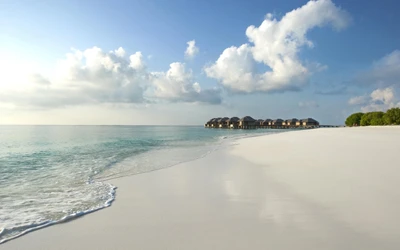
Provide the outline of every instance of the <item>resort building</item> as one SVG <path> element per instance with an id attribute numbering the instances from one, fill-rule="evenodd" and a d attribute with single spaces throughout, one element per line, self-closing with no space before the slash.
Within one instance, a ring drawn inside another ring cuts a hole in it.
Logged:
<path id="1" fill-rule="evenodd" d="M 250 116 L 246 116 L 242 118 L 239 121 L 239 128 L 244 129 L 251 129 L 255 128 L 255 126 L 256 120 Z"/>
<path id="2" fill-rule="evenodd" d="M 319 126 L 319 122 L 315 120 L 312 118 L 305 118 L 307 119 L 302 119 L 301 122 L 301 126 Z"/>
<path id="3" fill-rule="evenodd" d="M 216 118 L 212 119 L 211 123 L 211 127 L 214 128 L 218 128 L 218 122 L 220 118 L 221 120 L 221 117 Z"/>
<path id="4" fill-rule="evenodd" d="M 257 128 L 261 128 L 264 120 L 260 119 L 259 119 L 255 121 L 255 127 Z"/>
<path id="5" fill-rule="evenodd" d="M 275 127 L 279 127 L 283 126 L 283 122 L 285 122 L 281 119 L 275 119 L 277 120 L 273 120 L 271 124 L 271 125 Z"/>
<path id="6" fill-rule="evenodd" d="M 265 119 L 262 124 L 263 129 L 264 128 L 266 128 L 270 126 L 272 125 L 270 123 L 273 121 L 270 119 Z"/>
<path id="7" fill-rule="evenodd" d="M 286 120 L 284 125 L 288 127 L 293 127 L 297 126 L 298 119 L 294 118 Z"/>
<path id="8" fill-rule="evenodd" d="M 229 128 L 237 128 L 239 127 L 239 123 L 240 119 L 237 117 L 233 117 L 231 118 L 226 121 L 228 129 Z"/>
<path id="9" fill-rule="evenodd" d="M 208 128 L 219 128 L 242 129 L 270 128 L 279 129 L 283 129 L 306 128 L 312 128 L 321 127 L 318 121 L 312 118 L 308 118 L 299 120 L 295 118 L 290 119 L 286 120 L 278 119 L 273 120 L 269 119 L 264 120 L 260 119 L 256 120 L 250 116 L 246 116 L 240 119 L 237 117 L 223 117 L 213 118 L 206 122 L 204 126 Z M 325 128 L 328 125 L 324 125 Z"/>
<path id="10" fill-rule="evenodd" d="M 218 128 L 227 128 L 227 122 L 229 119 L 229 117 L 223 117 L 225 118 L 220 118 L 218 121 Z"/>
<path id="11" fill-rule="evenodd" d="M 211 127 L 211 125 L 213 121 L 215 118 L 213 118 L 211 119 L 205 123 L 205 127 Z"/>

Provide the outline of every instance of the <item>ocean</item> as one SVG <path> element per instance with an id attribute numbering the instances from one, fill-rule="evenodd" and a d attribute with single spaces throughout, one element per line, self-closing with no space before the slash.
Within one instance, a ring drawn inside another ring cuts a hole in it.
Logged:
<path id="1" fill-rule="evenodd" d="M 0 126 L 0 244 L 31 231 L 54 224 L 69 220 L 94 211 L 110 206 L 114 199 L 116 190 L 110 183 L 112 179 L 124 176 L 138 174 L 172 166 L 182 162 L 193 160 L 202 157 L 237 138 L 262 134 L 282 132 L 278 130 L 237 130 L 209 129 L 193 126 Z"/>

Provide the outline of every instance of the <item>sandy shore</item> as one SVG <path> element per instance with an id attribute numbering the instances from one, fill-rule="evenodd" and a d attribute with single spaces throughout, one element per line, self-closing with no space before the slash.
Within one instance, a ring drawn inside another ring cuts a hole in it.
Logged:
<path id="1" fill-rule="evenodd" d="M 111 182 L 118 187 L 116 200 L 111 207 L 75 220 L 33 232 L 1 245 L 0 249 L 183 249 L 307 249 L 326 250 L 330 249 L 353 250 L 400 249 L 400 190 L 399 186 L 400 174 L 399 152 L 400 144 L 400 127 L 340 128 L 307 130 L 243 139 L 239 140 L 235 146 L 220 149 L 204 158 L 154 172 L 118 179 Z"/>

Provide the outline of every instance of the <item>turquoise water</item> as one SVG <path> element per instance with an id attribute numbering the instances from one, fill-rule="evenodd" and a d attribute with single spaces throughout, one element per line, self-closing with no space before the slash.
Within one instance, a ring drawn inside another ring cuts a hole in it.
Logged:
<path id="1" fill-rule="evenodd" d="M 234 138 L 255 135 L 262 133 L 271 133 L 282 132 L 277 130 L 236 130 L 206 129 L 202 127 L 144 126 L 0 126 L 0 244 L 32 230 L 70 219 L 111 205 L 115 195 L 115 188 L 108 182 L 114 178 L 156 170 L 201 157 L 216 149 L 221 144 Z"/>

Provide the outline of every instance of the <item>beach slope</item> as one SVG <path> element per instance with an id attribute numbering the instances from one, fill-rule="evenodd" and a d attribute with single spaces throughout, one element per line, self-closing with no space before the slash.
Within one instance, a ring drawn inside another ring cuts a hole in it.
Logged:
<path id="1" fill-rule="evenodd" d="M 1 245 L 1 249 L 198 249 L 325 249 L 364 249 L 400 249 L 400 232 L 398 211 L 400 211 L 400 189 L 398 183 L 400 176 L 399 152 L 400 144 L 400 127 L 370 127 L 366 128 L 332 128 L 297 131 L 236 140 L 235 145 L 223 147 L 201 159 L 153 172 L 111 180 L 118 188 L 116 200 L 111 207 L 75 220 L 36 231 Z"/>

